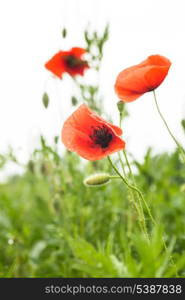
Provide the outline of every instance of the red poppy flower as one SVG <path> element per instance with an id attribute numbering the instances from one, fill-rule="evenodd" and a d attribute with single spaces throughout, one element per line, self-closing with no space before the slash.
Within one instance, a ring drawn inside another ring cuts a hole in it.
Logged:
<path id="1" fill-rule="evenodd" d="M 89 68 L 88 63 L 84 60 L 82 59 L 83 55 L 86 51 L 85 49 L 77 47 L 75 47 L 68 51 L 60 51 L 51 58 L 45 65 L 45 67 L 55 75 L 60 78 L 62 78 L 63 73 L 65 73 L 65 72 L 69 74 L 73 77 L 77 75 L 81 75 L 83 76 L 85 69 Z"/>
<path id="2" fill-rule="evenodd" d="M 112 153 L 120 150 L 125 147 L 125 142 L 119 137 L 122 133 L 122 130 L 118 127 L 111 124 L 107 122 L 103 119 L 90 110 L 84 103 L 65 121 L 62 131 L 62 140 L 65 146 L 71 151 L 75 152 L 85 159 L 94 161 L 101 159 L 106 156 Z"/>
<path id="3" fill-rule="evenodd" d="M 163 81 L 167 75 L 170 67 L 171 63 L 168 59 L 163 56 L 157 55 L 150 56 L 144 61 L 139 64 L 126 69 L 121 72 L 118 76 L 116 80 L 115 86 L 115 90 L 119 98 L 125 102 L 130 102 L 135 100 L 141 96 L 145 93 L 153 90 L 157 88 Z"/>

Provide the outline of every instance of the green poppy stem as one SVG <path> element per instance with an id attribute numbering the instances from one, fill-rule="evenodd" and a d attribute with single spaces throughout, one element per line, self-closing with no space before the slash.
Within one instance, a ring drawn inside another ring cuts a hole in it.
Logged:
<path id="1" fill-rule="evenodd" d="M 142 201 L 144 201 L 144 199 L 141 192 L 136 186 L 134 181 L 134 177 L 132 173 L 131 167 L 128 160 L 127 155 L 125 150 L 123 150 L 123 154 L 129 171 L 130 177 L 131 177 L 135 187 L 136 187 L 138 191 L 137 194 L 135 190 L 135 193 L 132 188 L 129 187 L 131 186 L 127 186 L 129 191 L 130 191 L 130 198 L 132 199 L 131 202 L 135 204 L 134 205 L 137 211 L 139 216 L 143 216 L 140 218 L 142 221 L 143 227 L 146 232 L 146 236 L 147 234 L 147 229 L 146 224 L 145 217 L 142 204 Z M 125 178 L 127 178 L 127 174 L 126 173 L 124 164 L 122 160 L 121 155 L 119 152 L 118 154 L 122 167 Z M 122 126 L 122 121 L 124 114 L 124 107 L 123 107 L 121 112 L 120 113 L 119 123 L 120 129 Z M 129 222 L 130 222 L 129 228 L 131 228 L 131 215 L 129 218 Z M 135 196 L 137 197 L 138 203 L 137 205 L 135 201 Z"/>
<path id="2" fill-rule="evenodd" d="M 181 145 L 175 137 L 171 131 L 162 113 L 161 112 L 161 111 L 158 104 L 155 90 L 153 90 L 154 99 L 157 110 L 162 120 L 165 125 L 165 128 L 166 126 L 168 132 L 176 144 L 180 153 L 181 153 L 184 161 L 185 163 L 185 151 Z"/>
<path id="3" fill-rule="evenodd" d="M 108 160 L 110 164 L 114 170 L 122 180 L 127 187 L 135 192 L 136 192 L 140 195 L 139 196 L 143 198 L 142 194 L 139 189 L 136 189 L 138 188 L 134 186 L 129 183 L 122 175 L 116 167 L 109 156 L 108 155 Z M 139 217 L 140 224 L 144 234 L 145 234 L 146 237 L 148 242 L 150 242 L 146 226 L 146 224 L 144 216 L 141 212 L 140 209 L 135 201 L 134 200 L 134 205 L 138 213 Z"/>
<path id="4" fill-rule="evenodd" d="M 141 192 L 140 191 L 139 195 L 145 206 L 149 216 L 154 226 L 158 226 L 158 224 L 155 220 L 147 203 L 144 197 L 143 197 Z M 131 178 L 132 176 L 133 184 L 135 185 L 134 175 L 133 175 L 131 167 L 129 163 L 129 161 L 127 157 L 126 151 L 123 150 L 124 154 L 125 152 L 125 158 L 130 172 Z M 170 255 L 171 264 L 174 266 L 176 273 L 176 275 L 178 278 L 177 267 L 173 259 L 172 255 Z M 168 252 L 168 250 L 164 237 L 162 237 L 162 240 L 164 248 L 166 252 L 167 254 Z M 141 206 L 141 201 L 140 204 Z"/>
<path id="5" fill-rule="evenodd" d="M 130 236 L 132 231 L 132 214 L 133 214 L 131 209 L 133 208 L 129 206 L 128 209 L 128 236 Z M 133 193 L 132 189 L 131 189 L 127 187 L 128 189 L 129 196 L 128 197 L 130 203 L 135 206 L 137 213 L 139 208 L 137 207 L 136 206 L 134 197 L 134 193 Z M 122 153 L 118 152 L 119 161 L 120 161 L 122 167 L 123 173 L 125 178 L 127 178 L 127 174 L 125 170 L 125 165 L 122 159 L 121 154 Z M 122 110 L 119 109 L 119 126 L 121 129 L 122 125 L 122 121 L 124 113 L 123 112 L 123 107 Z M 143 230 L 141 225 L 140 223 L 141 230 Z"/>
<path id="6" fill-rule="evenodd" d="M 144 204 L 150 218 L 154 225 L 155 224 L 156 226 L 156 222 L 153 216 L 152 215 L 151 211 L 145 199 L 142 195 L 141 191 L 139 189 L 138 187 L 138 189 L 140 192 L 140 194 L 138 194 L 140 197 L 139 201 L 140 199 Z M 129 171 L 133 184 L 136 186 L 133 173 L 132 172 L 132 171 L 127 155 L 125 150 L 123 150 L 123 151 L 125 158 Z M 140 205 L 142 209 L 142 205 L 140 201 Z"/>

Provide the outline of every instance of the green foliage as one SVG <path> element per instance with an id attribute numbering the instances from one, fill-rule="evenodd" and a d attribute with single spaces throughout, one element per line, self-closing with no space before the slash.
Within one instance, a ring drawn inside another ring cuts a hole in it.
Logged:
<path id="1" fill-rule="evenodd" d="M 84 177 L 96 172 L 112 173 L 105 159 L 99 162 L 83 162 L 74 154 L 67 152 L 61 158 L 56 149 L 58 140 L 55 136 L 56 146 L 52 147 L 48 145 L 43 137 L 41 137 L 41 147 L 34 152 L 25 168 L 24 174 L 20 176 L 14 176 L 0 185 L 0 276 L 5 277 L 57 277 L 164 277 L 185 276 L 185 257 L 184 253 L 185 243 L 184 234 L 185 222 L 184 218 L 185 198 L 182 189 L 184 182 L 184 167 L 180 162 L 177 152 L 170 154 L 152 155 L 152 150 L 148 151 L 144 159 L 143 163 L 133 162 L 141 174 L 135 174 L 135 179 L 142 188 L 146 200 L 150 206 L 159 225 L 155 227 L 149 223 L 151 241 L 149 245 L 138 228 L 134 211 L 128 203 L 128 192 L 124 185 L 118 180 L 113 180 L 106 185 L 92 188 L 86 187 L 83 183 Z M 132 215 L 132 226 L 131 233 L 128 233 L 128 219 L 130 211 Z M 164 249 L 162 237 L 166 240 L 168 251 Z M 171 261 L 171 255 L 176 264 L 176 268 Z M 6 156 L 3 160 L 7 161 Z"/>
<path id="2" fill-rule="evenodd" d="M 99 94 L 99 88 L 98 86 L 86 85 L 80 84 L 79 86 L 82 99 L 84 99 L 84 100 L 92 110 L 97 112 L 97 113 L 101 114 L 103 109 L 102 104 L 103 102 Z"/>
<path id="3" fill-rule="evenodd" d="M 185 133 L 185 120 L 184 118 L 181 122 L 181 124 L 183 128 L 183 129 Z"/>
<path id="4" fill-rule="evenodd" d="M 91 32 L 85 29 L 84 36 L 87 45 L 86 47 L 91 57 L 91 59 L 96 70 L 99 70 L 101 61 L 103 56 L 103 49 L 105 44 L 109 37 L 109 25 L 106 25 L 102 34 L 101 35 L 96 32 L 98 31 Z"/>
<path id="5" fill-rule="evenodd" d="M 98 34 L 96 30 L 92 32 L 89 30 L 85 30 L 84 35 L 86 46 L 85 46 L 88 52 L 88 61 L 90 68 L 91 72 L 93 69 L 98 77 L 102 59 L 103 59 L 103 49 L 105 44 L 108 39 L 109 33 L 109 26 L 107 25 L 104 29 L 102 34 Z M 98 84 L 90 85 L 87 84 L 82 82 L 75 78 L 75 82 L 78 87 L 79 88 L 81 101 L 87 103 L 90 108 L 100 114 L 102 114 L 103 110 L 103 100 L 101 95 L 100 94 L 100 89 Z M 78 102 L 77 101 L 76 103 L 72 105 L 78 104 Z"/>

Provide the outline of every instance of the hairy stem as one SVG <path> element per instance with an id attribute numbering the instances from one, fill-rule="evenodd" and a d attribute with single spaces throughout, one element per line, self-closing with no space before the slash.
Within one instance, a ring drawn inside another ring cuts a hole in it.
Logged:
<path id="1" fill-rule="evenodd" d="M 184 161 L 185 163 L 185 151 L 179 142 L 173 134 L 168 125 L 162 113 L 161 112 L 161 111 L 158 104 L 155 90 L 153 90 L 154 99 L 157 110 L 162 120 L 165 125 L 165 128 L 166 126 L 168 132 L 176 144 L 179 150 L 179 151 L 182 155 Z"/>
<path id="2" fill-rule="evenodd" d="M 108 160 L 110 164 L 114 170 L 122 180 L 126 186 L 136 192 L 142 197 L 143 197 L 140 191 L 134 186 L 129 184 L 129 183 L 122 175 L 113 163 L 110 157 L 108 155 Z M 141 212 L 140 209 L 135 201 L 134 200 L 134 205 L 136 209 L 139 216 L 139 220 L 144 233 L 149 243 L 149 238 L 146 226 L 146 224 L 144 216 Z"/>

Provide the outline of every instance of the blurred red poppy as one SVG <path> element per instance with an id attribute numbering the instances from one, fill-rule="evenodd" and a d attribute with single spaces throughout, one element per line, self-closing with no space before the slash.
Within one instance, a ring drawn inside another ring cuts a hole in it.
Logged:
<path id="1" fill-rule="evenodd" d="M 77 47 L 75 47 L 68 51 L 60 51 L 51 58 L 45 65 L 45 67 L 55 75 L 60 78 L 62 78 L 63 73 L 67 73 L 71 75 L 73 77 L 77 75 L 79 75 L 83 76 L 85 69 L 89 68 L 89 67 L 88 63 L 84 60 L 82 58 L 86 51 L 85 49 Z"/>
<path id="2" fill-rule="evenodd" d="M 144 61 L 139 64 L 126 69 L 121 72 L 118 76 L 116 80 L 115 86 L 115 90 L 118 96 L 122 101 L 126 102 L 130 102 L 135 100 L 141 96 L 145 93 L 153 90 L 157 88 L 163 81 L 167 75 L 171 64 L 170 60 L 163 56 L 157 55 L 151 55 Z"/>
<path id="3" fill-rule="evenodd" d="M 90 110 L 87 105 L 83 104 L 65 121 L 62 131 L 62 141 L 67 148 L 71 151 L 75 152 L 82 157 L 88 160 L 92 160 L 93 161 L 101 159 L 108 155 L 112 153 L 120 150 L 125 147 L 125 142 L 119 137 L 122 133 L 122 130 L 118 127 L 112 124 L 107 122 L 103 119 Z"/>

